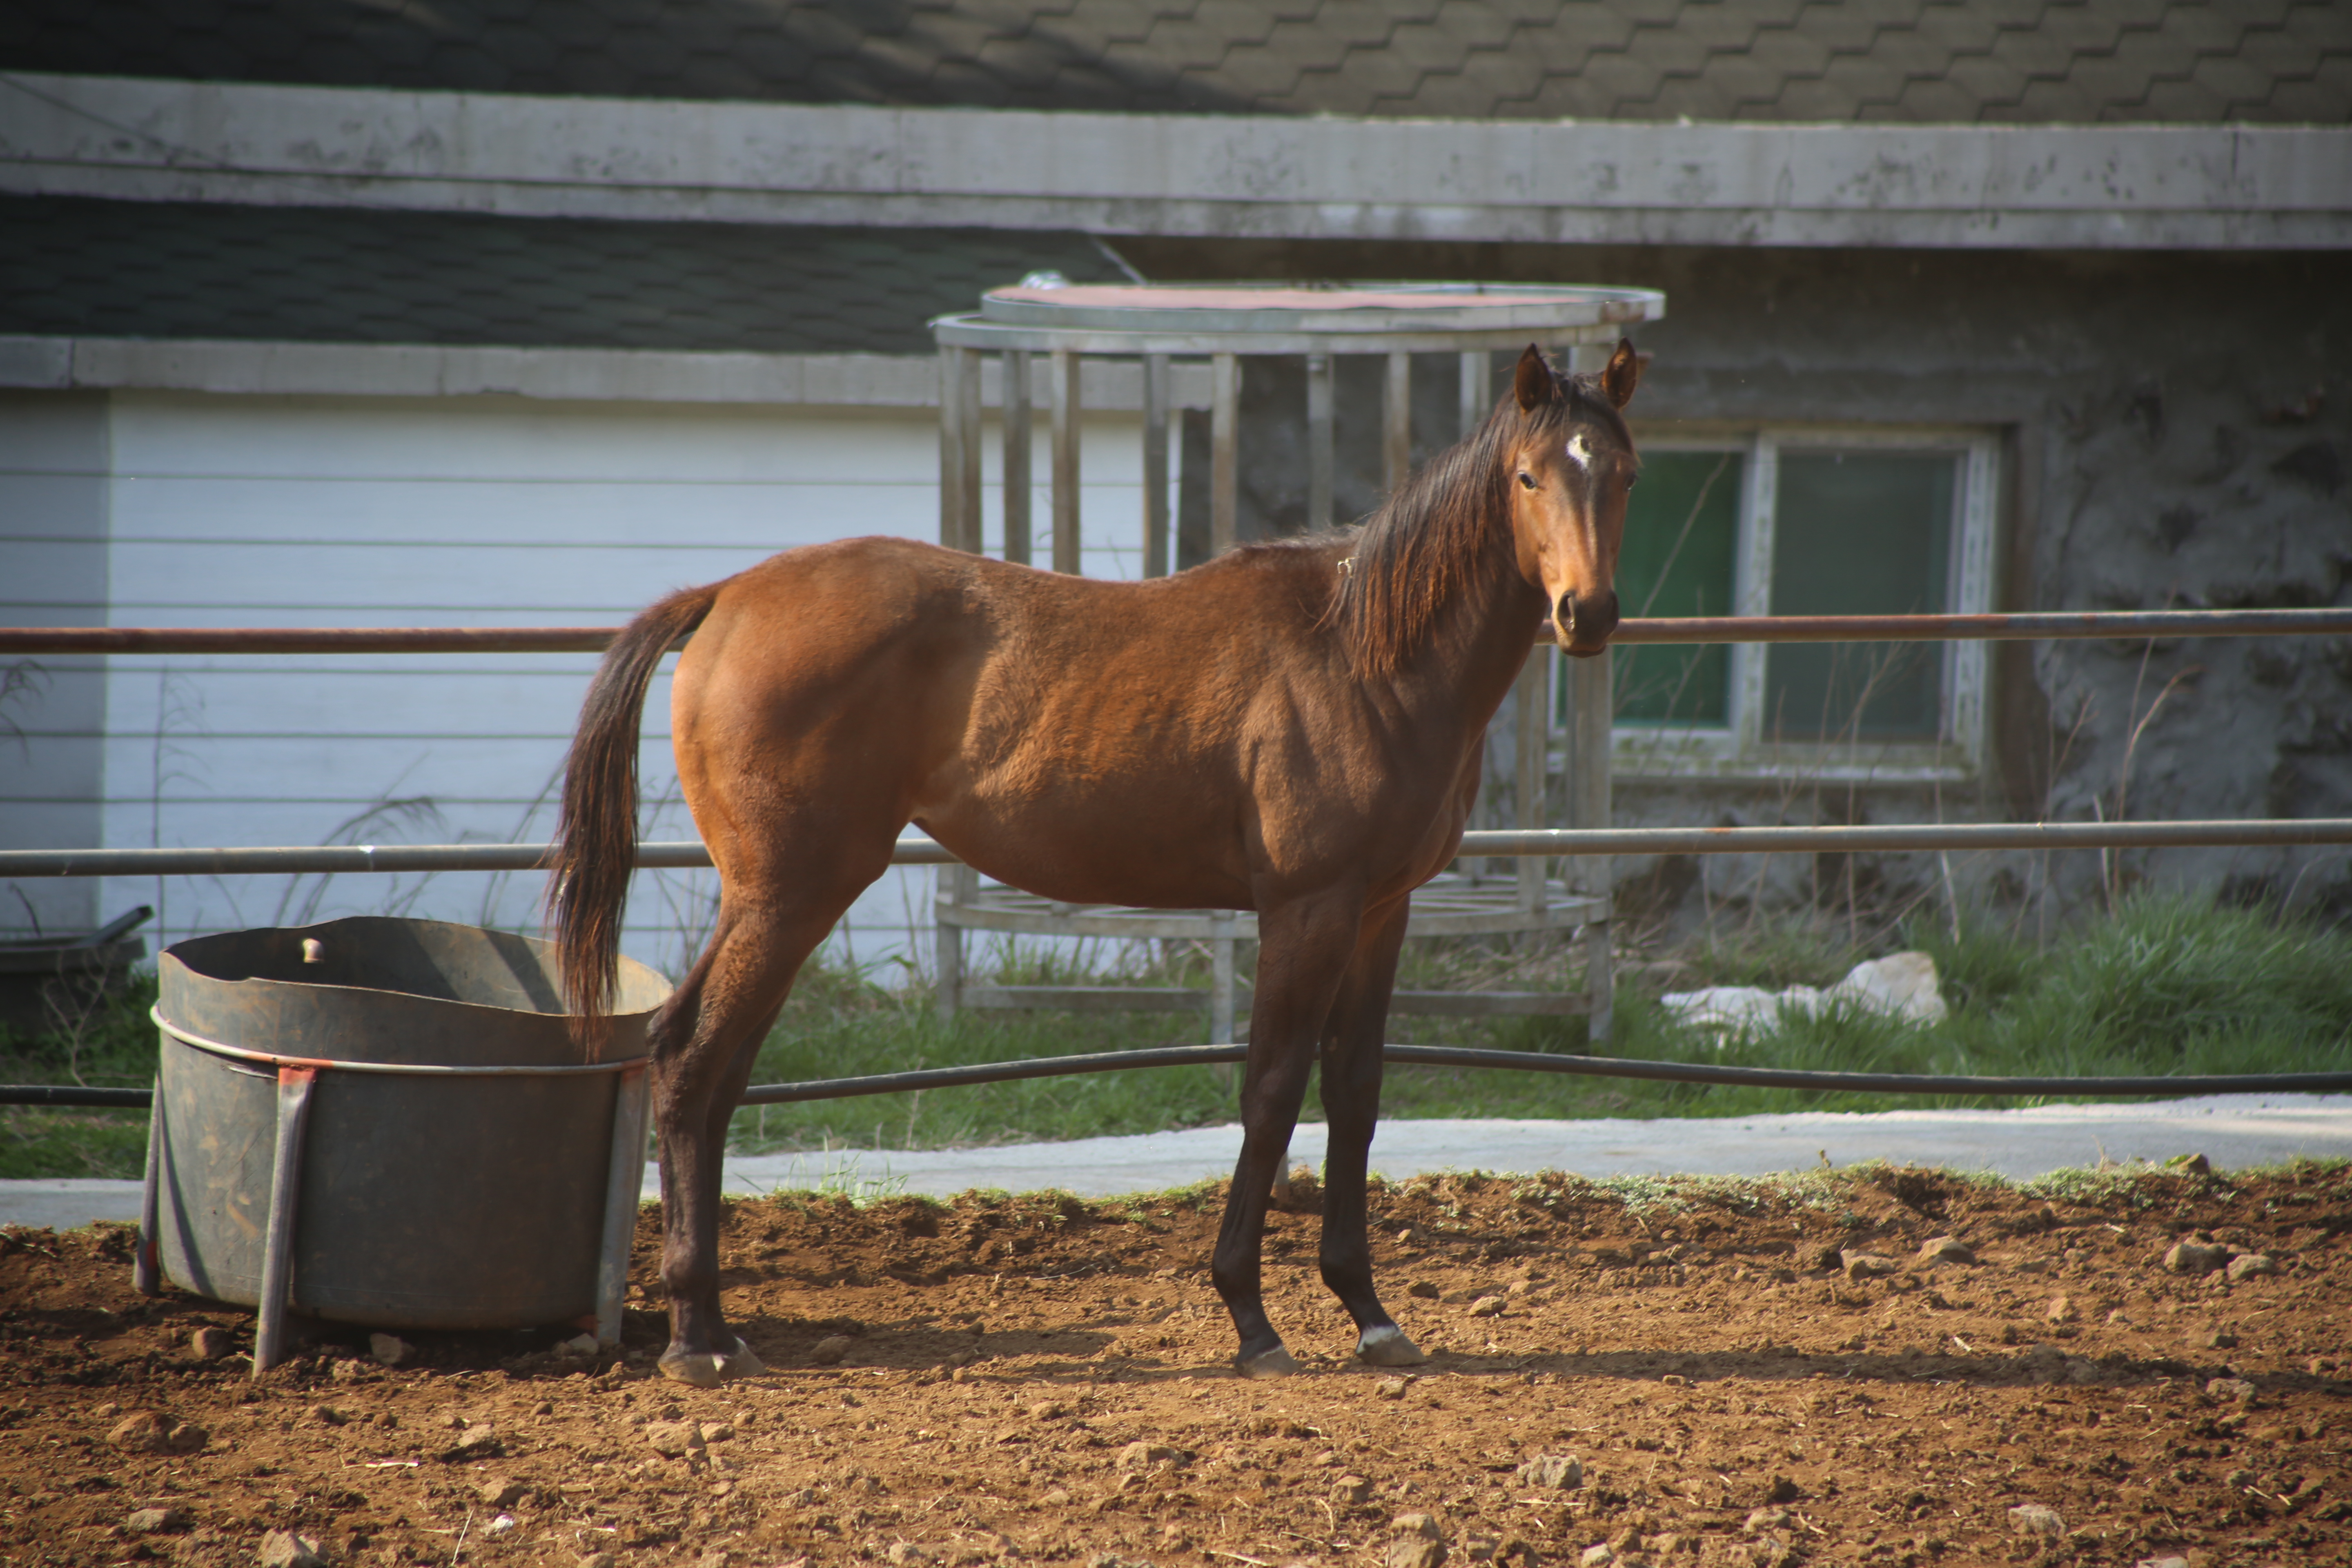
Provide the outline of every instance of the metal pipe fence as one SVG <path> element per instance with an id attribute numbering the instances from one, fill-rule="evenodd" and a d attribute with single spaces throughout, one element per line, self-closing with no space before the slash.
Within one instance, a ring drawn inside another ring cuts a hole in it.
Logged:
<path id="1" fill-rule="evenodd" d="M 1482 831 L 1464 835 L 1462 854 L 1505 857 L 2352 845 L 2352 818 Z M 2352 634 L 2352 607 L 2279 610 L 2024 613 L 2011 615 L 1631 619 L 1621 623 L 1613 640 L 1625 644 L 1972 640 L 2134 640 L 2168 637 Z M 2352 1072 L 2162 1077 L 2011 1078 L 1806 1071 L 1454 1047 L 1389 1045 L 1386 1059 L 1401 1064 L 1580 1074 L 1700 1084 L 2004 1098 L 2095 1094 L 2119 1096 L 2352 1089 Z M 262 628 L 0 627 L 0 656 L 535 652 L 601 652 L 615 627 Z M 551 847 L 541 843 L 0 851 L 0 878 L 532 870 L 545 868 Z M 1091 1054 L 750 1088 L 742 1104 L 772 1104 L 1137 1068 L 1226 1063 L 1244 1058 L 1245 1046 L 1214 1045 Z M 144 1108 L 149 1089 L 29 1084 L 0 1087 L 0 1104 Z M 710 856 L 698 841 L 639 843 L 638 868 L 707 868 Z M 947 848 L 924 837 L 899 839 L 892 864 L 957 864 Z"/>
<path id="2" fill-rule="evenodd" d="M 2285 635 L 2352 634 L 2352 606 L 2290 609 L 2066 612 L 1962 615 L 1630 618 L 1620 622 L 1612 642 L 1627 645 L 1971 640 L 2098 640 Z M 602 652 L 620 628 L 612 626 L 470 627 L 0 627 L 0 656 L 545 652 Z M 1533 641 L 1551 640 L 1548 624 L 1530 628 Z"/>
<path id="3" fill-rule="evenodd" d="M 1769 1068 L 1468 1047 L 1384 1045 L 1383 1060 L 1394 1065 L 1521 1071 L 1708 1085 L 1854 1092 L 2028 1098 L 2082 1096 L 2171 1098 L 2232 1093 L 2352 1091 L 2352 1071 L 2270 1074 L 2082 1077 L 1982 1077 Z M 738 1103 L 742 1106 L 784 1104 L 1139 1069 L 1224 1065 L 1245 1060 L 1247 1046 L 1229 1043 L 1083 1054 L 749 1087 Z M 66 1108 L 147 1109 L 152 1091 L 135 1088 L 33 1085 L 0 1087 L 0 1103 Z"/>
<path id="4" fill-rule="evenodd" d="M 1531 858 L 1639 855 L 2078 849 L 2143 847 L 2265 847 L 2352 844 L 2352 817 L 2082 823 L 1815 826 L 1612 829 L 1505 829 L 1465 832 L 1461 855 Z M 0 878 L 179 875 L 405 873 L 544 870 L 553 847 L 546 843 L 28 850 L 0 850 Z M 636 868 L 709 868 L 713 862 L 699 841 L 647 841 L 636 845 Z M 950 850 L 926 837 L 898 839 L 890 862 L 895 865 L 959 865 Z"/>

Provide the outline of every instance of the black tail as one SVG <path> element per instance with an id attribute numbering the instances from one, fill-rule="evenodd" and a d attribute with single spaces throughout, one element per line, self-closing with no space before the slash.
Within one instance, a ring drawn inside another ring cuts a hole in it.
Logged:
<path id="1" fill-rule="evenodd" d="M 553 921 L 562 984 L 585 1043 L 601 1038 L 600 1021 L 609 1014 L 616 983 L 621 921 L 635 862 L 640 726 L 646 691 L 664 653 L 704 622 L 720 588 L 715 584 L 673 593 L 634 619 L 611 644 L 583 702 L 581 719 L 566 763 L 548 901 Z"/>

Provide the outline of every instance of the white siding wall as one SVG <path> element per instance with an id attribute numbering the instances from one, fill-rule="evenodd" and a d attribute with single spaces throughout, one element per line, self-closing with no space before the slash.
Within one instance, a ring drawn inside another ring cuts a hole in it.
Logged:
<path id="1" fill-rule="evenodd" d="M 275 399 L 117 393 L 111 401 L 110 620 L 122 626 L 617 624 L 665 590 L 720 577 L 789 546 L 865 533 L 937 537 L 937 436 L 929 413 L 532 403 L 519 399 Z M 543 839 L 551 828 L 551 792 L 593 657 L 507 656 L 116 658 L 107 677 L 101 841 L 110 846 Z M 155 903 L 164 942 L 209 930 L 387 910 L 535 929 L 541 878 L 450 873 L 430 878 L 121 879 L 102 888 L 104 909 Z M 1139 563 L 1139 422 L 1116 413 L 1088 418 L 1085 453 L 1089 574 L 1131 576 Z M 886 877 L 854 910 L 835 943 L 894 979 L 897 961 L 928 962 L 928 871 Z M 712 898 L 709 873 L 647 873 L 637 879 L 625 947 L 676 973 Z M 666 673 L 647 702 L 645 831 L 653 837 L 692 837 L 669 763 Z M 986 467 L 993 485 L 999 447 L 992 433 Z M 1000 511 L 992 497 L 988 534 L 1001 537 Z M 1042 436 L 1032 471 L 1049 473 Z"/>
<path id="2" fill-rule="evenodd" d="M 108 416 L 104 395 L 0 393 L 0 625 L 76 626 L 104 620 L 107 596 Z M 99 836 L 105 679 L 101 659 L 0 659 L 0 847 L 68 848 L 95 844 Z M 97 888 L 86 880 L 29 879 L 0 883 L 0 935 L 86 931 L 98 920 Z"/>

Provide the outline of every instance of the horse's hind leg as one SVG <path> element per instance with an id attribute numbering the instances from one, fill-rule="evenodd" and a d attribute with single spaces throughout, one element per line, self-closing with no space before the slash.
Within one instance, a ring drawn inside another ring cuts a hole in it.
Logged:
<path id="1" fill-rule="evenodd" d="M 1385 1021 L 1409 906 L 1401 899 L 1392 908 L 1369 916 L 1361 942 L 1334 1006 L 1323 1041 L 1320 1086 L 1328 1123 L 1324 1208 L 1319 1258 L 1321 1278 L 1347 1309 L 1360 1331 L 1356 1355 L 1367 1363 L 1387 1366 L 1418 1364 L 1427 1358 L 1402 1331 L 1381 1306 L 1373 1285 L 1366 1221 L 1368 1152 L 1379 1114 Z"/>
<path id="2" fill-rule="evenodd" d="M 760 1047 L 800 968 L 856 894 L 783 910 L 762 898 L 771 888 L 740 896 L 729 888 L 709 944 L 653 1029 L 653 1108 L 660 1154 L 664 1235 L 662 1277 L 669 1300 L 672 1339 L 659 1364 L 663 1375 L 703 1387 L 762 1369 L 725 1324 L 719 1300 L 718 1247 L 721 1170 L 728 1125 Z"/>

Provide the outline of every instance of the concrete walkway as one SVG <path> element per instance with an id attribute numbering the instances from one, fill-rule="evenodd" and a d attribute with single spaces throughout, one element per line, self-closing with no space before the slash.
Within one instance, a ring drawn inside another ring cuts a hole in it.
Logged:
<path id="1" fill-rule="evenodd" d="M 2200 1153 L 2222 1170 L 2278 1163 L 2298 1157 L 2352 1158 L 2352 1095 L 2224 1096 L 2156 1103 L 2043 1106 L 2025 1110 L 1779 1114 L 1734 1119 L 1545 1121 L 1397 1121 L 1382 1123 L 1372 1149 L 1372 1166 L 1393 1179 L 1444 1170 L 1567 1171 L 1588 1176 L 1658 1173 L 1754 1175 L 1875 1160 L 1987 1171 L 2021 1180 L 2060 1169 Z M 972 1187 L 1024 1191 L 1057 1187 L 1092 1197 L 1163 1189 L 1230 1173 L 1241 1140 L 1237 1125 L 1167 1133 L 943 1152 L 839 1152 L 730 1160 L 725 1168 L 725 1190 L 739 1194 L 811 1187 L 947 1195 Z M 135 1181 L 0 1181 L 0 1223 L 70 1228 L 96 1219 L 137 1220 L 141 1188 Z M 1319 1123 L 1300 1126 L 1291 1146 L 1292 1162 L 1320 1165 L 1326 1129 Z M 645 1195 L 658 1195 L 650 1166 Z"/>
<path id="2" fill-rule="evenodd" d="M 1586 1176 L 1671 1173 L 1751 1175 L 1874 1161 L 1983 1170 L 2022 1180 L 2059 1169 L 2203 1152 L 2217 1169 L 2279 1163 L 2299 1156 L 2352 1158 L 2352 1096 L 2228 1096 L 2156 1103 L 2044 1106 L 2023 1110 L 1782 1114 L 1732 1119 L 1535 1121 L 1424 1120 L 1383 1121 L 1371 1146 L 1371 1167 L 1393 1178 L 1448 1170 L 1568 1171 Z M 975 1186 L 1021 1191 L 1056 1187 L 1092 1196 L 1159 1190 L 1230 1173 L 1240 1147 L 1241 1129 L 1230 1125 L 1176 1132 L 949 1152 L 839 1152 L 732 1159 L 724 1171 L 728 1192 L 753 1192 L 836 1184 L 944 1195 Z M 1320 1167 L 1326 1128 L 1302 1123 L 1292 1139 L 1291 1161 Z"/>

